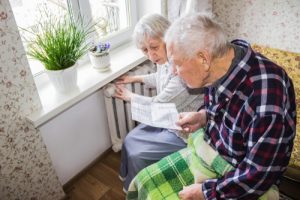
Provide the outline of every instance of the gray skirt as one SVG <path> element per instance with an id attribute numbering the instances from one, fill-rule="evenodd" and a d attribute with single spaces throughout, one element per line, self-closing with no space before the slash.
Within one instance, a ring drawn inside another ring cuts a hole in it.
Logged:
<path id="1" fill-rule="evenodd" d="M 184 148 L 188 145 L 179 137 L 174 133 L 166 129 L 153 127 L 144 124 L 140 124 L 131 131 L 126 137 L 122 147 L 121 158 L 120 176 L 124 181 L 124 189 L 127 191 L 131 181 L 139 171 L 148 166 L 158 161 L 164 157 Z"/>

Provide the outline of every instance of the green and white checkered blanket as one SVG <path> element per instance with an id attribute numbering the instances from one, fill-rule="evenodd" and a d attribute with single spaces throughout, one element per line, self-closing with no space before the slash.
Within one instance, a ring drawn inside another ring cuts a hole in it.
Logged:
<path id="1" fill-rule="evenodd" d="M 158 162 L 147 167 L 138 173 L 131 183 L 128 190 L 127 197 L 128 200 L 159 200 L 163 199 L 166 200 L 174 200 L 179 199 L 178 193 L 183 189 L 183 186 L 187 186 L 196 183 L 200 183 L 208 179 L 217 178 L 222 176 L 227 172 L 235 169 L 226 161 L 212 148 L 204 141 L 203 136 L 204 134 L 202 129 L 199 129 L 198 131 L 192 134 L 188 141 L 188 147 L 172 154 L 164 158 Z M 276 185 L 269 190 L 269 191 L 259 198 L 260 200 L 279 199 L 278 191 Z"/>

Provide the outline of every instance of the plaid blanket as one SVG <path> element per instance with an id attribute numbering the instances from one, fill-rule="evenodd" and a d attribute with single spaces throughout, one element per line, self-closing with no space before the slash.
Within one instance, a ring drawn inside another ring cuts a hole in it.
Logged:
<path id="1" fill-rule="evenodd" d="M 227 172 L 235 169 L 226 161 L 213 149 L 203 140 L 203 130 L 201 129 L 189 136 L 188 147 L 172 154 L 164 158 L 158 162 L 147 167 L 141 171 L 137 175 L 130 184 L 126 198 L 129 200 L 158 200 L 162 199 L 167 200 L 174 200 L 179 199 L 178 193 L 183 189 L 183 186 L 187 186 L 196 183 L 200 183 L 208 179 L 221 177 Z M 279 199 L 278 189 L 275 185 L 270 190 L 258 199 L 263 200 L 274 200 Z"/>

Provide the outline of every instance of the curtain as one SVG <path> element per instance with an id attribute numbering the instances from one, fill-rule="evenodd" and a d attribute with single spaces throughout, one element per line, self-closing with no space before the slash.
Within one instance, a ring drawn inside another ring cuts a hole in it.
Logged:
<path id="1" fill-rule="evenodd" d="M 172 22 L 177 18 L 183 15 L 188 13 L 199 12 L 205 12 L 212 13 L 212 8 L 213 0 L 162 0 L 162 14 L 165 16 Z"/>

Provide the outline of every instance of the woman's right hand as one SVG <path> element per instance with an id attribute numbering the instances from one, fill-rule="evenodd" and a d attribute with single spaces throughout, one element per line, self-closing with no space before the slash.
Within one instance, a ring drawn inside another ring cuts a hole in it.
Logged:
<path id="1" fill-rule="evenodd" d="M 203 109 L 198 112 L 184 112 L 179 114 L 179 120 L 175 123 L 182 128 L 182 130 L 181 132 L 186 134 L 194 132 L 200 128 L 205 126 L 207 120 L 206 119 L 206 111 Z"/>
<path id="2" fill-rule="evenodd" d="M 133 93 L 125 87 L 123 86 L 125 85 L 116 85 L 115 93 L 112 95 L 115 97 L 121 99 L 125 101 L 130 102 L 133 96 Z"/>
<path id="3" fill-rule="evenodd" d="M 124 84 L 138 82 L 142 82 L 142 78 L 139 76 L 132 76 L 125 75 L 121 76 L 121 77 L 117 79 L 116 84 Z"/>

